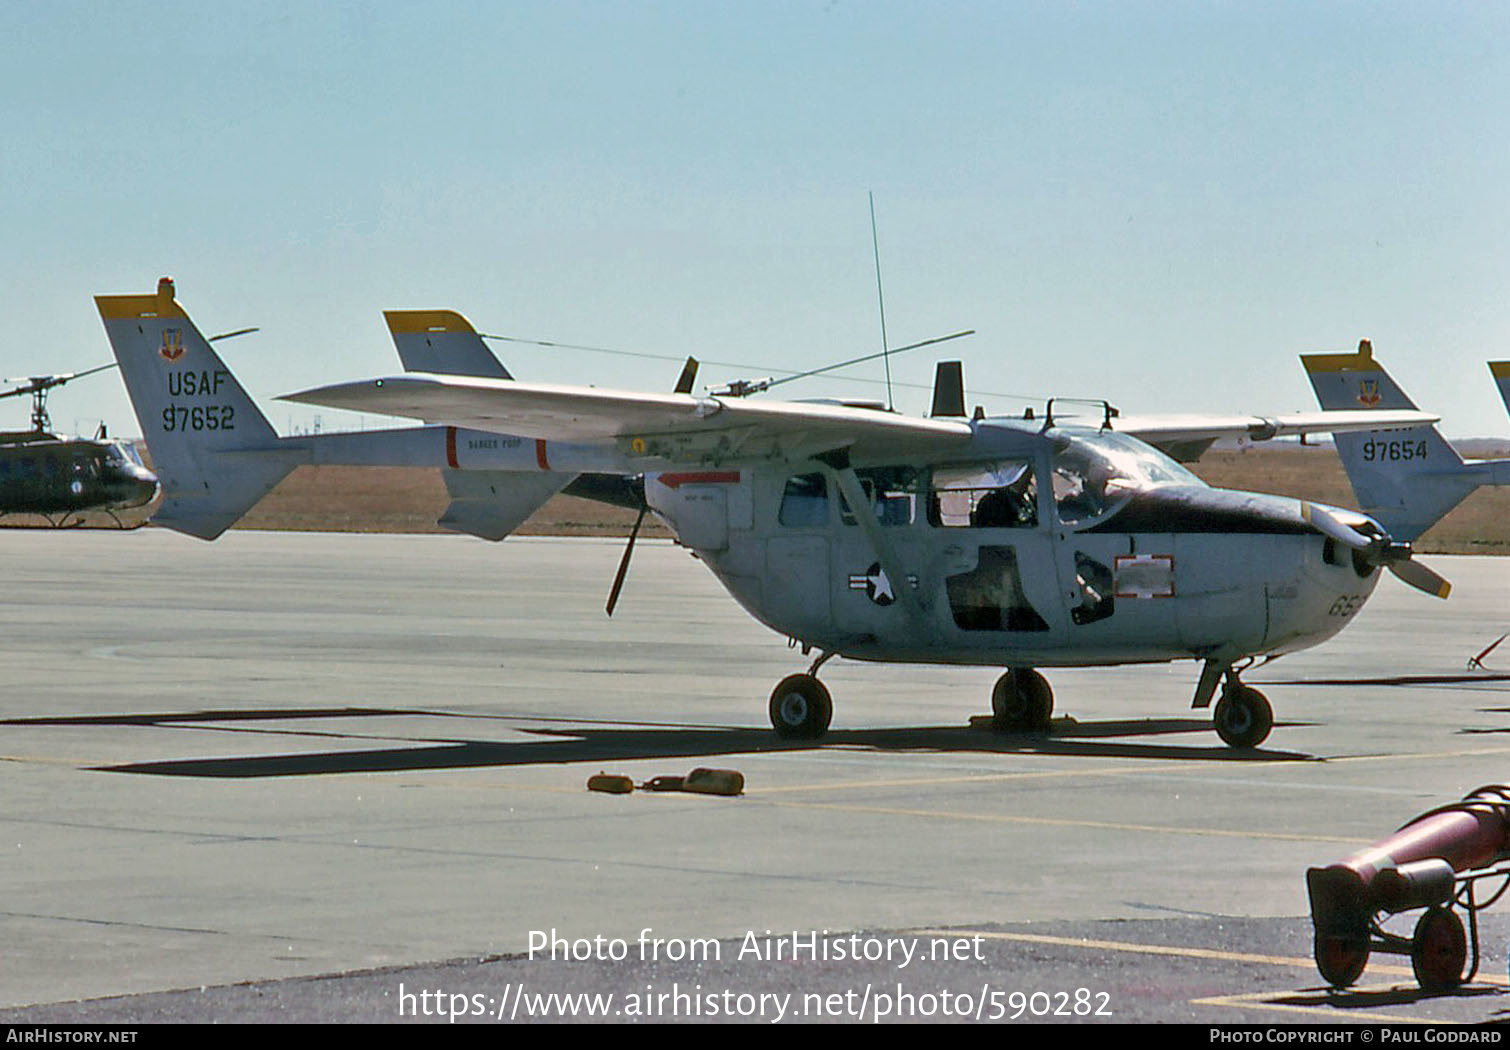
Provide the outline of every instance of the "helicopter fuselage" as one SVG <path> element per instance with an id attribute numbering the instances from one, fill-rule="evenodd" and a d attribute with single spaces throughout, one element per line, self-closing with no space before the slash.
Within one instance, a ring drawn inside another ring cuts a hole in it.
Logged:
<path id="1" fill-rule="evenodd" d="M 109 439 L 66 438 L 49 433 L 0 434 L 0 513 L 67 514 L 94 510 L 115 511 L 145 506 L 158 492 L 157 480 L 122 442 Z"/>

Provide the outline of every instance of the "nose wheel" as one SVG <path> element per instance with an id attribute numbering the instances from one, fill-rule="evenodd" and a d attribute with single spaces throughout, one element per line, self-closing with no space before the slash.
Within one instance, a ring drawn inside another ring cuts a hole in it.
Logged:
<path id="1" fill-rule="evenodd" d="M 1257 747 L 1269 736 L 1273 722 L 1272 707 L 1262 692 L 1234 682 L 1227 686 L 1214 710 L 1214 726 L 1220 738 L 1231 747 L 1245 749 Z"/>
<path id="2" fill-rule="evenodd" d="M 999 731 L 1010 731 L 1043 733 L 1048 731 L 1053 708 L 1053 692 L 1046 679 L 1035 670 L 1023 668 L 1009 670 L 998 679 L 992 691 L 993 727 Z"/>

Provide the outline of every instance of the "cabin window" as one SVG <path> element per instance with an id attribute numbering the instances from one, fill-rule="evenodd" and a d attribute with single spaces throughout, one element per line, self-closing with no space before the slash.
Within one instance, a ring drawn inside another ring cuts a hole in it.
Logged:
<path id="1" fill-rule="evenodd" d="M 914 521 L 919 485 L 918 471 L 910 466 L 888 466 L 868 468 L 857 468 L 855 472 L 878 523 L 884 526 L 906 526 Z M 845 525 L 856 525 L 856 520 L 841 492 L 840 499 L 841 517 Z"/>
<path id="2" fill-rule="evenodd" d="M 1085 625 L 1111 616 L 1115 610 L 1115 584 L 1112 570 L 1103 563 L 1080 551 L 1076 551 L 1074 556 L 1075 564 L 1075 580 L 1080 599 L 1079 604 L 1071 609 L 1071 620 L 1077 625 Z"/>
<path id="3" fill-rule="evenodd" d="M 787 480 L 778 515 L 779 524 L 789 527 L 822 527 L 828 524 L 828 498 L 825 478 L 820 472 L 793 476 Z"/>
<path id="4" fill-rule="evenodd" d="M 1007 460 L 992 463 L 934 469 L 928 503 L 929 524 L 944 527 L 1007 528 L 1033 528 L 1038 524 L 1036 479 L 1031 463 L 1024 460 Z"/>

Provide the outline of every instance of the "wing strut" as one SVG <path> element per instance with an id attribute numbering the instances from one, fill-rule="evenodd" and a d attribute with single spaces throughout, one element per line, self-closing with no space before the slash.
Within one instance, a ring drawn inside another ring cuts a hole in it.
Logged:
<path id="1" fill-rule="evenodd" d="M 871 546 L 872 552 L 889 580 L 898 600 L 920 631 L 924 625 L 925 609 L 916 590 L 909 584 L 908 576 L 896 555 L 873 511 L 864 490 L 848 460 L 847 451 L 840 449 L 816 458 L 844 497 Z"/>

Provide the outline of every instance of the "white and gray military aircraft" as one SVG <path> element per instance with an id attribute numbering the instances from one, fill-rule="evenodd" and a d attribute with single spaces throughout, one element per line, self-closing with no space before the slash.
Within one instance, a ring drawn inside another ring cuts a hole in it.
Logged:
<path id="1" fill-rule="evenodd" d="M 267 427 L 238 429 L 250 401 L 176 303 L 170 282 L 155 295 L 97 297 L 97 303 L 165 484 L 164 524 L 201 537 L 233 521 L 295 462 L 385 462 L 384 455 L 488 473 L 488 482 L 465 494 L 477 514 L 532 477 L 552 492 L 568 481 L 620 481 L 610 502 L 623 502 L 623 478 L 753 616 L 816 656 L 806 671 L 783 678 L 769 697 L 770 722 L 782 736 L 816 739 L 829 728 L 833 702 L 816 672 L 831 658 L 1004 667 L 991 701 L 999 728 L 1042 731 L 1051 719 L 1053 693 L 1037 668 L 1194 660 L 1203 664 L 1192 706 L 1215 708 L 1217 733 L 1232 747 L 1255 747 L 1269 735 L 1273 712 L 1264 696 L 1238 679 L 1244 661 L 1317 645 L 1344 627 L 1372 592 L 1382 565 L 1418 589 L 1445 596 L 1448 585 L 1375 522 L 1360 514 L 1291 499 L 1211 488 L 1155 445 L 1192 457 L 1221 437 L 1268 438 L 1286 434 L 1433 422 L 1424 412 L 1325 412 L 1276 417 L 1175 417 L 1125 420 L 1104 403 L 1088 422 L 1064 415 L 1062 401 L 1021 417 L 967 416 L 957 362 L 941 365 L 931 417 L 917 418 L 851 402 L 745 400 L 731 389 L 697 396 L 685 376 L 675 393 L 645 393 L 519 382 L 455 351 L 480 341 L 456 313 L 408 311 L 388 319 L 407 366 L 419 363 L 424 346 L 445 350 L 435 369 L 329 386 L 287 396 L 291 401 L 422 420 L 436 426 L 375 433 L 280 439 Z M 193 356 L 168 360 L 164 345 Z"/>

